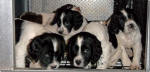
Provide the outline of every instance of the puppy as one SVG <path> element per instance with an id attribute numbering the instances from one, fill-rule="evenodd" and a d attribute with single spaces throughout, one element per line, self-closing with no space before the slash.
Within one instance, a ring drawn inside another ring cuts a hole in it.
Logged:
<path id="1" fill-rule="evenodd" d="M 68 58 L 73 66 L 78 67 L 84 68 L 86 69 L 90 68 L 95 64 L 96 64 L 99 59 L 100 59 L 102 52 L 101 42 L 98 40 L 96 36 L 87 32 L 81 32 L 71 37 L 69 40 L 67 48 L 68 48 Z"/>
<path id="2" fill-rule="evenodd" d="M 15 56 L 16 62 L 16 67 L 19 68 L 24 68 L 25 66 L 25 57 L 27 54 L 27 45 L 28 45 L 30 40 L 39 35 L 43 34 L 45 32 L 53 33 L 57 33 L 57 26 L 55 25 L 49 25 L 52 21 L 54 17 L 56 14 L 57 13 L 48 14 L 44 13 L 40 13 L 26 12 L 28 13 L 23 13 L 25 14 L 21 15 L 20 20 L 16 20 L 16 38 L 17 36 L 16 41 L 15 52 L 16 52 L 15 54 L 16 58 Z M 67 6 L 62 7 L 64 8 L 68 8 L 68 4 Z M 74 8 L 73 9 L 74 11 Z M 17 24 L 18 23 L 20 24 Z"/>
<path id="3" fill-rule="evenodd" d="M 112 42 L 113 47 L 118 49 L 116 50 L 118 50 L 114 56 L 112 56 L 112 61 L 110 61 L 111 65 L 115 64 L 119 58 L 120 60 L 121 58 L 123 66 L 130 66 L 131 69 L 139 69 L 141 68 L 140 63 L 142 47 L 141 42 L 141 34 L 139 28 L 137 24 L 134 20 L 133 17 L 133 13 L 130 12 L 132 11 L 127 9 L 123 9 L 121 10 L 115 11 L 112 15 L 109 20 L 111 21 L 108 24 L 108 28 L 109 38 L 110 42 Z M 133 54 L 134 52 L 132 62 L 131 61 L 129 58 L 127 53 L 130 53 L 125 51 L 130 51 L 132 50 L 127 50 L 124 48 L 130 48 L 128 49 L 132 48 L 133 50 Z"/>
<path id="4" fill-rule="evenodd" d="M 64 55 L 65 46 L 65 42 L 63 37 L 57 34 L 53 33 L 44 33 L 41 35 L 37 36 L 31 40 L 30 44 L 29 42 L 27 53 L 28 52 L 26 57 L 30 60 L 32 64 L 36 64 L 36 63 L 41 66 L 37 66 L 39 67 L 49 69 L 55 69 L 59 67 L 59 64 L 62 59 Z M 31 66 L 31 68 L 35 68 L 37 67 L 32 67 L 30 64 L 30 62 L 28 66 Z"/>
<path id="5" fill-rule="evenodd" d="M 25 68 L 25 57 L 27 54 L 27 46 L 32 38 L 36 37 L 36 36 L 40 35 L 45 32 L 47 32 L 47 31 L 43 26 L 43 25 L 33 22 L 27 21 L 22 21 L 21 28 L 18 28 L 21 30 L 19 32 L 21 33 L 16 33 L 16 36 L 19 37 L 18 40 L 18 42 L 16 42 L 15 51 L 16 67 L 19 68 Z M 16 32 L 18 32 L 17 30 Z M 20 34 L 20 38 L 19 36 Z"/>
<path id="6" fill-rule="evenodd" d="M 109 41 L 109 37 L 107 27 L 105 24 L 105 22 L 101 21 L 97 22 L 91 22 L 85 26 L 85 29 L 84 27 L 83 31 L 88 32 L 96 36 L 99 41 L 101 41 L 102 52 L 102 56 L 101 57 L 98 61 L 97 64 L 97 68 L 95 69 L 104 69 L 108 68 L 109 64 L 108 66 L 109 62 L 110 56 L 113 49 L 113 47 L 111 43 Z"/>
<path id="7" fill-rule="evenodd" d="M 86 19 L 85 19 L 81 13 L 80 8 L 76 6 L 70 4 L 66 4 L 68 5 L 65 5 L 59 8 L 55 11 L 54 10 L 55 15 L 53 20 L 52 21 L 50 25 L 56 25 L 58 26 L 57 31 L 57 33 L 63 35 L 65 38 L 65 40 L 70 39 L 68 38 L 75 34 L 81 32 L 84 27 L 87 23 Z"/>

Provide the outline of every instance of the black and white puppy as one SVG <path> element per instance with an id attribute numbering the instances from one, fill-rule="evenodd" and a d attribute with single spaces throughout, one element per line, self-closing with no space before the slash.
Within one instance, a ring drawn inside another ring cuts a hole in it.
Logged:
<path id="1" fill-rule="evenodd" d="M 28 13 L 23 13 L 25 14 L 21 15 L 20 19 L 22 20 L 16 20 L 16 42 L 15 51 L 16 67 L 19 68 L 25 68 L 25 57 L 27 54 L 27 45 L 29 44 L 30 40 L 39 35 L 43 34 L 44 32 L 57 33 L 57 26 L 55 25 L 50 25 L 51 21 L 52 23 L 53 17 L 54 17 L 56 13 L 47 14 L 45 13 L 40 13 L 26 12 Z M 68 8 L 71 6 L 69 5 L 65 5 L 67 6 L 63 7 L 64 10 L 64 8 Z M 73 9 L 74 11 L 74 6 Z"/>
<path id="2" fill-rule="evenodd" d="M 58 26 L 57 30 L 57 34 L 58 33 L 64 36 L 65 38 L 66 39 L 67 39 L 73 35 L 82 31 L 82 30 L 87 23 L 86 19 L 85 19 L 81 13 L 80 8 L 76 6 L 69 4 L 66 5 L 59 8 L 55 11 L 54 10 L 55 15 L 53 20 L 52 21 L 50 25 L 56 25 Z"/>
<path id="3" fill-rule="evenodd" d="M 72 66 L 79 67 L 87 69 L 92 67 L 92 65 L 96 64 L 99 59 L 100 59 L 102 52 L 101 42 L 98 40 L 96 36 L 87 32 L 81 32 L 71 37 L 69 40 L 67 48 L 68 48 L 68 59 L 72 62 L 70 63 L 74 65 Z"/>
<path id="4" fill-rule="evenodd" d="M 31 40 L 31 41 L 28 46 L 28 50 L 27 51 L 28 53 L 26 57 L 27 58 L 26 61 L 27 59 L 26 63 L 28 63 L 27 66 L 29 66 L 31 68 L 42 68 L 51 69 L 55 69 L 59 67 L 59 64 L 62 59 L 64 55 L 65 46 L 65 42 L 63 37 L 57 34 L 53 33 L 44 33 L 44 34 L 37 36 Z M 31 63 L 29 62 L 30 60 L 31 62 Z"/>
<path id="5" fill-rule="evenodd" d="M 112 15 L 108 21 L 109 21 L 108 26 L 108 30 L 110 41 L 114 47 L 115 49 L 116 47 L 118 51 L 114 55 L 113 57 L 112 55 L 112 63 L 110 60 L 110 63 L 115 64 L 118 59 L 120 58 L 122 61 L 123 66 L 131 66 L 131 69 L 139 69 L 141 68 L 140 63 L 142 49 L 141 40 L 141 35 L 140 30 L 137 24 L 134 20 L 133 17 L 133 12 L 132 14 L 131 10 L 127 9 L 123 9 L 121 10 L 116 10 Z M 132 47 L 133 51 L 133 59 L 131 63 L 131 60 L 129 58 L 127 53 L 128 53 L 126 49 L 128 48 L 131 49 Z"/>

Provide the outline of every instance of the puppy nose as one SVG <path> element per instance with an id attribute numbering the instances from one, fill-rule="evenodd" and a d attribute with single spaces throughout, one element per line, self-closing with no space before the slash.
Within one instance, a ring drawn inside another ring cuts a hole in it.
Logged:
<path id="1" fill-rule="evenodd" d="M 62 34 L 64 32 L 62 31 L 58 31 L 58 33 Z"/>
<path id="2" fill-rule="evenodd" d="M 52 68 L 53 69 L 54 69 L 58 66 L 55 65 L 50 67 Z"/>
<path id="3" fill-rule="evenodd" d="M 133 24 L 129 24 L 129 28 L 133 28 L 135 26 Z"/>
<path id="4" fill-rule="evenodd" d="M 81 62 L 81 60 L 77 60 L 75 61 L 78 66 Z"/>

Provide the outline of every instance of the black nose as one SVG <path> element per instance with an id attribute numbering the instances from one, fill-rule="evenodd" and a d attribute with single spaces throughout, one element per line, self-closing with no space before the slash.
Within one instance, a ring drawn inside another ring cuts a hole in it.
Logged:
<path id="1" fill-rule="evenodd" d="M 53 69 L 54 69 L 58 66 L 55 65 L 50 67 L 52 68 Z"/>
<path id="2" fill-rule="evenodd" d="M 133 24 L 129 24 L 129 28 L 133 28 L 135 26 Z"/>
<path id="3" fill-rule="evenodd" d="M 62 31 L 58 31 L 59 34 L 62 34 L 64 32 Z"/>
<path id="4" fill-rule="evenodd" d="M 82 60 L 77 60 L 75 61 L 77 65 L 80 65 L 81 61 Z"/>

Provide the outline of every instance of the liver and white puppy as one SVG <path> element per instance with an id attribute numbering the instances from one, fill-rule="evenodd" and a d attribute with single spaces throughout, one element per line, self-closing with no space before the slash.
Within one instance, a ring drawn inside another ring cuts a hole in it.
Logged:
<path id="1" fill-rule="evenodd" d="M 95 69 L 104 69 L 108 68 L 109 64 L 108 66 L 109 62 L 110 56 L 113 49 L 112 45 L 109 41 L 109 37 L 107 27 L 104 23 L 106 23 L 101 21 L 99 22 L 91 22 L 85 26 L 85 29 L 84 27 L 83 31 L 88 32 L 96 36 L 99 41 L 101 41 L 102 52 L 102 56 L 101 57 L 97 63 L 97 68 Z"/>
<path id="2" fill-rule="evenodd" d="M 68 51 L 68 58 L 73 66 L 78 67 L 84 68 L 86 69 L 90 68 L 97 63 L 97 62 L 100 58 L 102 53 L 101 41 L 98 40 L 96 36 L 90 33 L 86 32 L 82 32 L 78 33 L 70 38 L 68 42 L 68 47 L 67 45 Z"/>
<path id="3" fill-rule="evenodd" d="M 64 35 L 66 42 L 68 38 L 77 33 L 81 32 L 84 27 L 87 23 L 86 19 L 85 19 L 81 13 L 80 8 L 76 6 L 70 4 L 66 4 L 68 5 L 62 6 L 63 7 L 56 9 L 58 10 L 54 11 L 55 15 L 53 20 L 50 25 L 56 25 L 58 26 L 57 31 L 57 33 L 63 35 L 63 37 Z"/>
<path id="4" fill-rule="evenodd" d="M 44 34 L 37 36 L 31 40 L 31 41 L 28 45 L 27 55 L 26 57 L 26 61 L 27 65 L 26 66 L 30 68 L 39 68 L 37 67 L 42 68 L 51 69 L 55 69 L 59 67 L 59 63 L 60 63 L 64 55 L 65 45 L 65 41 L 63 37 L 57 34 L 53 33 L 44 33 Z M 35 65 L 35 66 L 32 65 L 36 64 Z"/>
<path id="5" fill-rule="evenodd" d="M 112 43 L 115 49 L 116 47 L 118 51 L 117 53 L 116 51 L 116 56 L 115 54 L 113 58 L 112 56 L 112 62 L 109 63 L 115 64 L 119 58 L 123 61 L 122 62 L 123 66 L 131 66 L 131 69 L 139 69 L 141 68 L 140 63 L 142 49 L 141 40 L 141 34 L 139 28 L 137 24 L 132 17 L 133 17 L 133 13 L 130 12 L 132 11 L 127 9 L 123 9 L 121 10 L 115 11 L 110 18 L 110 22 L 108 24 L 108 29 L 110 40 Z M 126 48 L 133 49 L 133 58 L 132 63 L 128 56 L 127 52 L 125 51 L 129 51 L 131 50 L 126 50 Z"/>

